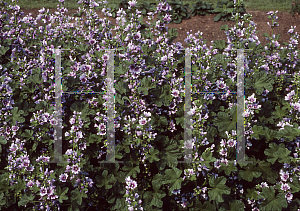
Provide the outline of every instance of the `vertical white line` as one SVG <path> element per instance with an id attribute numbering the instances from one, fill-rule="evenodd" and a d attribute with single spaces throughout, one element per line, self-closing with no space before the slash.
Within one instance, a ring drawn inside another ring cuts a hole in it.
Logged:
<path id="1" fill-rule="evenodd" d="M 185 100 L 184 119 L 185 124 L 184 131 L 184 138 L 185 144 L 186 142 L 189 147 L 192 142 L 192 127 L 191 129 L 192 124 L 191 121 L 192 117 L 188 112 L 190 111 L 191 107 L 191 55 L 190 50 L 191 49 L 187 48 L 185 54 Z M 185 148 L 185 155 L 184 160 L 185 158 L 185 163 L 189 162 L 190 164 L 192 157 L 191 158 L 192 149 L 188 148 Z"/>
<path id="2" fill-rule="evenodd" d="M 244 101 L 244 50 L 238 48 L 237 53 L 237 153 L 236 158 L 237 156 L 237 162 L 244 161 L 245 159 L 245 146 L 244 127 L 244 118 L 242 114 L 244 113 L 245 106 Z"/>
<path id="3" fill-rule="evenodd" d="M 61 79 L 62 74 L 61 71 L 61 50 L 59 49 L 55 49 L 55 115 L 57 122 L 58 123 L 54 126 L 55 130 L 54 135 L 54 160 L 47 162 L 50 163 L 69 163 L 66 161 L 62 161 L 62 116 L 61 112 L 62 108 L 61 101 L 61 92 L 62 94 Z"/>
<path id="4" fill-rule="evenodd" d="M 107 134 L 108 145 L 107 152 L 107 161 L 111 162 L 115 162 L 115 140 L 114 121 L 114 54 L 113 50 L 109 50 L 108 68 L 107 66 L 108 70 L 107 72 L 108 76 L 108 83 L 107 92 L 108 98 L 107 109 L 108 107 L 107 114 L 108 118 L 107 119 L 107 129 L 108 127 Z"/>

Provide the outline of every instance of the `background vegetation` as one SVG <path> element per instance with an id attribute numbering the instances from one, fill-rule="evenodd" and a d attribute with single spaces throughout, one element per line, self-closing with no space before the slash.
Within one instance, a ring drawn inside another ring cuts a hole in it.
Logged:
<path id="1" fill-rule="evenodd" d="M 293 0 L 245 0 L 242 2 L 244 2 L 246 9 L 253 10 L 259 10 L 266 11 L 277 10 L 281 12 L 289 12 L 291 8 L 292 3 L 296 2 Z M 43 7 L 51 9 L 51 8 L 56 9 L 57 7 L 58 1 L 56 0 L 19 0 L 18 5 L 23 9 L 43 8 Z M 77 1 L 79 0 L 65 0 L 65 4 L 64 6 L 69 9 L 78 9 L 78 6 Z M 188 3 L 190 7 L 198 1 L 196 0 L 190 0 L 186 1 L 182 0 L 178 2 L 187 3 Z M 219 0 L 203 0 L 203 1 L 208 3 L 212 3 L 215 8 Z M 119 4 L 122 0 L 108 0 L 108 5 L 115 4 Z M 157 0 L 148 0 L 147 3 L 160 2 Z M 144 0 L 137 0 L 137 2 L 144 2 Z"/>

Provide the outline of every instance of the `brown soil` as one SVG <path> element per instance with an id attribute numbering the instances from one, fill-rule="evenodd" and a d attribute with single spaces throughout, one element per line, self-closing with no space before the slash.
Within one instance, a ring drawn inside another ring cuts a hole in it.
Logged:
<path id="1" fill-rule="evenodd" d="M 215 14 L 211 14 L 204 16 L 191 16 L 189 20 L 184 20 L 179 24 L 172 23 L 167 25 L 168 28 L 176 28 L 178 33 L 178 37 L 173 41 L 174 43 L 178 42 L 182 43 L 184 47 L 188 47 L 184 40 L 187 36 L 187 32 L 191 30 L 193 35 L 198 31 L 203 32 L 202 38 L 207 40 L 207 45 L 211 47 L 211 41 L 216 40 L 224 40 L 227 42 L 226 34 L 222 31 L 220 29 L 221 26 L 227 24 L 229 28 L 235 25 L 235 21 L 222 21 L 214 22 Z M 280 45 L 284 47 L 283 41 L 289 43 L 290 35 L 286 33 L 292 26 L 296 26 L 296 32 L 300 27 L 300 15 L 296 14 L 294 17 L 290 14 L 286 12 L 278 12 L 278 20 L 279 26 L 274 28 L 274 34 L 281 34 L 281 38 L 279 40 Z M 256 24 L 256 30 L 260 32 L 257 33 L 259 40 L 264 47 L 268 42 L 262 34 L 267 33 L 272 34 L 271 28 L 266 24 L 272 20 L 267 18 L 267 12 L 256 10 L 245 10 L 252 15 L 252 19 Z M 27 16 L 30 12 L 34 18 L 39 14 L 38 9 L 21 9 Z M 114 25 L 116 25 L 116 19 L 112 17 L 105 17 Z M 72 14 L 76 13 L 76 10 L 69 10 L 66 14 L 71 16 Z M 96 13 L 100 16 L 98 17 L 105 18 L 104 14 L 100 10 Z M 56 9 L 48 9 L 53 15 Z M 38 21 L 38 26 L 43 25 L 44 22 Z M 156 21 L 157 15 L 154 15 L 154 19 L 150 22 Z M 148 20 L 145 16 L 143 19 L 145 24 Z M 116 33 L 114 29 L 112 33 L 114 37 Z M 299 48 L 299 44 L 296 46 Z"/>

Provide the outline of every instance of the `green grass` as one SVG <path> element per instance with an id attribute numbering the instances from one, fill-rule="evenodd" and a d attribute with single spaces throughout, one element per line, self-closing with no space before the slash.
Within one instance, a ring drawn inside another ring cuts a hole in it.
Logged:
<path id="1" fill-rule="evenodd" d="M 281 12 L 289 12 L 292 4 L 293 0 L 244 0 L 244 2 L 246 9 L 254 10 L 261 10 L 267 12 L 273 10 L 277 10 Z M 57 4 L 59 4 L 58 0 L 18 0 L 18 5 L 23 9 L 44 8 L 42 7 L 55 9 L 57 8 Z M 77 4 L 77 0 L 65 0 L 65 7 L 70 10 L 71 9 L 78 9 L 79 4 Z M 192 5 L 198 1 L 199 0 L 190 0 L 186 1 L 182 1 L 180 2 L 187 3 L 188 3 L 190 8 L 192 8 Z M 108 5 L 114 4 L 118 4 L 121 0 L 108 0 L 106 1 L 110 3 Z M 219 0 L 204 0 L 205 2 L 212 3 L 215 7 Z M 153 0 L 147 1 L 149 2 L 157 2 L 159 1 Z M 142 2 L 145 0 L 137 0 L 137 2 Z M 9 0 L 7 0 L 7 2 L 12 2 Z"/>

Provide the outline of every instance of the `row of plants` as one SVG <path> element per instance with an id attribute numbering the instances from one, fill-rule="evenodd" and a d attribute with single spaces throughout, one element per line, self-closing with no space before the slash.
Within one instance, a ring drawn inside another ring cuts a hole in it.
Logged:
<path id="1" fill-rule="evenodd" d="M 158 21 L 141 32 L 138 23 L 141 19 L 141 10 L 128 15 L 130 10 L 135 10 L 135 2 L 130 2 L 127 10 L 120 9 L 116 37 L 111 36 L 111 25 L 107 20 L 98 18 L 94 10 L 101 8 L 106 16 L 112 16 L 107 7 L 93 1 L 79 1 L 87 15 L 87 21 L 77 18 L 76 28 L 68 23 L 71 18 L 64 15 L 66 11 L 61 0 L 55 16 L 42 8 L 37 19 L 45 21 L 45 25 L 37 28 L 33 19 L 29 16 L 21 18 L 21 12 L 16 2 L 11 6 L 1 0 L 0 26 L 1 30 L 1 101 L 1 149 L 0 204 L 2 209 L 23 210 L 208 210 L 297 210 L 300 204 L 299 195 L 300 190 L 298 161 L 300 128 L 299 124 L 299 55 L 296 47 L 298 36 L 294 28 L 290 28 L 291 39 L 285 48 L 280 48 L 277 35 L 271 35 L 269 45 L 262 47 L 255 33 L 255 26 L 250 14 L 234 17 L 237 22 L 236 26 L 226 31 L 228 42 L 218 41 L 209 49 L 203 41 L 200 32 L 195 34 L 198 38 L 189 33 L 185 40 L 191 50 L 193 92 L 223 90 L 225 94 L 194 95 L 193 105 L 189 113 L 193 120 L 193 140 L 184 141 L 184 71 L 185 63 L 182 45 L 172 43 L 177 31 L 164 28 L 171 20 L 170 7 L 166 1 L 159 3 L 156 12 L 161 15 Z M 62 79 L 63 91 L 92 90 L 96 92 L 104 91 L 108 83 L 106 76 L 107 61 L 111 54 L 100 49 L 124 48 L 115 52 L 115 82 L 116 160 L 126 163 L 97 163 L 105 158 L 107 144 L 106 111 L 108 94 L 63 96 L 63 156 L 69 163 L 47 164 L 53 157 L 54 126 L 58 123 L 54 116 L 54 86 L 55 48 L 72 49 L 61 53 L 63 70 Z M 227 93 L 237 88 L 236 82 L 237 54 L 232 48 L 253 49 L 245 58 L 246 132 L 246 159 L 254 164 L 227 163 L 235 158 L 237 108 L 234 95 Z M 192 150 L 192 164 L 175 162 L 184 160 L 184 148 Z M 276 12 L 270 12 L 271 28 L 276 27 Z M 10 10 L 15 11 L 13 17 L 7 16 Z M 152 40 L 151 35 L 159 36 L 157 41 Z M 148 14 L 150 19 L 155 14 Z M 131 18 L 128 22 L 125 17 Z"/>
<path id="2" fill-rule="evenodd" d="M 232 14 L 237 12 L 235 8 L 233 0 L 223 0 L 218 2 L 214 9 L 213 4 L 203 1 L 199 0 L 195 3 L 190 8 L 188 3 L 184 4 L 182 1 L 176 0 L 178 1 L 167 1 L 168 5 L 171 7 L 170 14 L 172 18 L 170 23 L 181 23 L 183 19 L 184 21 L 195 15 L 202 16 L 210 14 L 217 14 L 214 19 L 214 21 L 225 21 L 232 20 Z M 137 3 L 136 8 L 140 10 L 143 16 L 146 16 L 148 12 L 152 12 L 156 11 L 157 3 L 151 3 L 145 1 Z M 129 6 L 128 0 L 123 0 L 118 4 L 114 4 L 110 5 L 112 17 L 116 18 L 117 11 L 121 8 L 127 10 Z M 236 8 L 238 8 L 238 12 L 242 15 L 246 13 L 243 1 Z M 128 12 L 131 14 L 131 11 Z"/>

